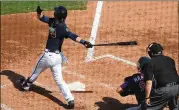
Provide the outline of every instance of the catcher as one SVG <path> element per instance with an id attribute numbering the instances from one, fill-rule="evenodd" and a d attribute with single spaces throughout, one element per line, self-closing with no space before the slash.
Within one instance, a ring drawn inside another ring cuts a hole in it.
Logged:
<path id="1" fill-rule="evenodd" d="M 145 90 L 144 92 L 145 88 L 144 77 L 143 72 L 150 60 L 150 58 L 146 57 L 142 57 L 138 60 L 137 65 L 137 67 L 138 73 L 134 74 L 131 76 L 127 77 L 124 79 L 124 83 L 120 86 L 117 88 L 117 92 L 122 96 L 124 97 L 130 95 L 135 95 L 139 106 L 143 101 L 145 97 Z"/>

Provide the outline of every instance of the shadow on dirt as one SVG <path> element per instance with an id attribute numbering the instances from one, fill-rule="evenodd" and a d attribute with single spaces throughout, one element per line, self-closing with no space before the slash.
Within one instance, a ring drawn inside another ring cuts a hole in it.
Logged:
<path id="1" fill-rule="evenodd" d="M 104 97 L 102 100 L 104 101 L 96 102 L 95 105 L 96 105 L 100 108 L 97 110 L 124 110 L 128 108 L 136 106 L 135 104 L 122 104 L 119 100 L 109 97 Z"/>
<path id="2" fill-rule="evenodd" d="M 51 91 L 49 91 L 44 88 L 33 84 L 31 90 L 29 90 L 44 96 L 48 98 L 59 105 L 67 109 L 68 109 L 68 108 L 67 104 L 65 104 L 58 99 L 49 93 L 51 93 Z M 25 92 L 21 90 L 20 86 L 20 82 L 17 82 L 21 79 L 25 77 L 21 75 L 10 70 L 3 70 L 0 74 L 0 75 L 4 75 L 8 77 L 9 80 L 13 83 L 14 87 L 20 91 Z"/>

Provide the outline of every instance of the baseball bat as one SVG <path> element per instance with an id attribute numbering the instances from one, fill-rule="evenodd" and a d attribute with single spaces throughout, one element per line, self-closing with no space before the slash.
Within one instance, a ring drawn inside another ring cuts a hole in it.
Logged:
<path id="1" fill-rule="evenodd" d="M 128 41 L 124 42 L 119 42 L 113 43 L 99 44 L 95 44 L 92 46 L 124 46 L 137 45 L 137 42 L 135 41 Z"/>

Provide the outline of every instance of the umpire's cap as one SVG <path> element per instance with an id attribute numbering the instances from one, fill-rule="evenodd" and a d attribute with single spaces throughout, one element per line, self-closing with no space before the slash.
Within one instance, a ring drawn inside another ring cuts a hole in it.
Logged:
<path id="1" fill-rule="evenodd" d="M 67 15 L 67 9 L 64 7 L 62 6 L 58 6 L 54 8 L 54 17 L 61 22 L 62 22 L 66 19 Z"/>
<path id="2" fill-rule="evenodd" d="M 163 50 L 163 48 L 161 44 L 154 42 L 150 44 L 149 44 L 147 48 L 147 51 L 150 57 L 152 57 L 157 55 L 161 55 Z"/>
<path id="3" fill-rule="evenodd" d="M 148 61 L 152 60 L 148 57 L 145 56 L 141 57 L 140 57 L 138 61 L 137 67 L 141 69 L 142 70 L 143 70 L 146 64 L 150 62 Z"/>

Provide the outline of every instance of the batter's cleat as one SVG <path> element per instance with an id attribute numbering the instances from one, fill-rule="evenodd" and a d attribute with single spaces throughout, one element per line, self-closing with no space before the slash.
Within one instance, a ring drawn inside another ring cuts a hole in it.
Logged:
<path id="1" fill-rule="evenodd" d="M 74 100 L 72 100 L 68 102 L 68 108 L 70 109 L 74 109 Z"/>
<path id="2" fill-rule="evenodd" d="M 32 86 L 32 82 L 29 81 L 29 77 L 28 79 L 22 78 L 21 80 L 20 78 L 20 82 L 21 90 L 24 91 L 29 91 L 30 89 L 31 84 Z"/>

